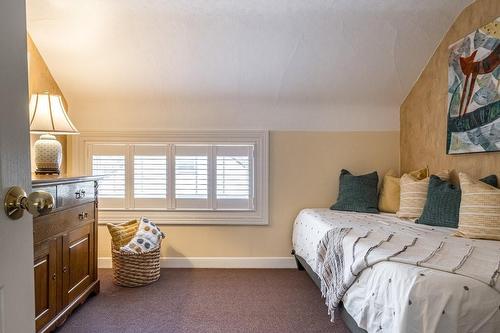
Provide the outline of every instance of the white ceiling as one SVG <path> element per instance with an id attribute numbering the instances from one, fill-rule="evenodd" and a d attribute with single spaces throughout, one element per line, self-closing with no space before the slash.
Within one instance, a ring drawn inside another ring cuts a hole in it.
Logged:
<path id="1" fill-rule="evenodd" d="M 455 18 L 471 0 L 189 0 L 28 0 L 28 30 L 70 103 L 91 99 L 138 101 L 171 98 L 179 101 L 220 100 L 239 102 L 254 100 L 266 103 L 289 105 L 297 104 L 346 105 L 398 107 Z"/>

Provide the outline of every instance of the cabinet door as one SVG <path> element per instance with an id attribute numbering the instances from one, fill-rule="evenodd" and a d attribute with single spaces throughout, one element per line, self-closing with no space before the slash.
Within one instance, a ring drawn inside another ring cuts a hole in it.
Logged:
<path id="1" fill-rule="evenodd" d="M 35 294 L 35 312 L 36 330 L 38 331 L 54 317 L 56 312 L 57 296 L 57 280 L 59 277 L 56 271 L 57 269 L 57 238 L 52 238 L 34 246 L 34 272 Z"/>
<path id="2" fill-rule="evenodd" d="M 94 243 L 94 221 L 81 226 L 71 231 L 67 234 L 63 236 L 63 267 L 62 271 L 63 277 L 63 306 L 66 306 L 87 289 L 91 283 L 95 280 L 95 276 Z"/>

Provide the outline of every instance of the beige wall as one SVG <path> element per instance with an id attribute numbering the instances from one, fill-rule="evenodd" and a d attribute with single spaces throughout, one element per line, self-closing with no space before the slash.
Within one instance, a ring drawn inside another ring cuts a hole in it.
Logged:
<path id="1" fill-rule="evenodd" d="M 399 169 L 399 132 L 394 131 L 382 132 L 316 132 L 272 131 L 270 135 L 270 182 L 269 186 L 270 202 L 270 225 L 263 226 L 161 226 L 168 236 L 162 250 L 162 256 L 215 257 L 247 256 L 252 257 L 281 257 L 290 255 L 293 220 L 302 208 L 327 207 L 335 200 L 338 190 L 338 180 L 340 169 L 345 168 L 356 174 L 366 173 L 375 170 L 382 174 L 390 168 Z M 110 257 L 110 238 L 105 226 L 99 226 L 99 257 Z"/>
<path id="2" fill-rule="evenodd" d="M 270 224 L 266 226 L 161 226 L 169 236 L 163 246 L 162 255 L 174 257 L 279 257 L 290 256 L 292 227 L 295 216 L 302 208 L 313 207 L 327 207 L 337 198 L 339 169 L 346 168 L 357 174 L 377 170 L 381 175 L 390 168 L 399 169 L 399 132 L 392 130 L 393 125 L 387 123 L 373 132 L 368 132 L 364 124 L 367 120 L 359 114 L 348 114 L 359 119 L 357 127 L 343 118 L 335 118 L 343 112 L 336 112 L 330 111 L 332 118 L 325 127 L 343 128 L 344 132 L 323 132 L 311 131 L 314 126 L 297 118 L 297 112 L 290 112 L 287 119 L 282 119 L 277 123 L 299 122 L 310 131 L 271 131 L 270 138 L 270 172 L 269 176 Z M 77 127 L 83 131 L 108 130 L 134 130 L 145 129 L 166 130 L 171 127 L 182 126 L 172 114 L 156 107 L 151 116 L 137 117 L 137 109 L 129 113 L 114 104 L 87 108 L 77 101 L 71 101 L 74 105 L 71 116 Z M 52 93 L 63 95 L 57 84 L 32 41 L 29 39 L 30 93 L 48 90 Z M 105 226 L 99 226 L 99 257 L 110 257 L 110 243 L 109 234 Z M 276 115 L 271 112 L 260 114 L 250 112 L 254 120 L 259 119 L 261 129 L 267 122 L 275 122 Z M 232 125 L 221 122 L 224 118 L 221 114 L 213 128 L 236 129 Z M 185 116 L 193 121 L 198 117 L 185 112 Z M 205 105 L 206 109 L 217 108 L 216 104 Z M 305 111 L 302 105 L 296 105 L 295 108 L 301 108 L 301 114 Z M 104 108 L 101 113 L 93 112 L 99 107 Z M 60 141 L 66 146 L 66 141 L 63 136 Z M 315 113 L 308 113 L 310 117 L 316 118 Z M 71 164 L 67 164 L 68 168 L 71 174 Z"/>
<path id="3" fill-rule="evenodd" d="M 44 60 L 29 35 L 27 39 L 28 61 L 29 93 L 30 95 L 36 93 L 47 91 L 52 94 L 61 95 L 66 109 L 68 109 L 68 104 L 57 83 L 54 79 Z M 57 136 L 57 138 L 63 147 L 63 159 L 61 168 L 63 173 L 66 171 L 66 162 L 67 158 L 66 151 L 67 143 L 66 136 Z M 31 135 L 31 147 L 33 147 L 33 143 L 38 139 L 39 135 Z M 34 162 L 34 156 L 32 151 L 31 165 L 32 163 L 32 170 L 36 169 Z"/>
<path id="4" fill-rule="evenodd" d="M 399 132 L 393 130 L 398 121 L 389 107 L 366 113 L 366 108 L 359 112 L 328 111 L 329 118 L 326 122 L 307 106 L 298 104 L 289 106 L 286 117 L 263 107 L 257 107 L 244 112 L 245 118 L 223 111 L 229 109 L 233 111 L 241 106 L 222 107 L 215 102 L 203 103 L 203 111 L 181 108 L 182 119 L 178 119 L 171 104 L 167 109 L 156 106 L 141 108 L 142 117 L 137 118 L 137 108 L 128 109 L 121 107 L 115 99 L 109 103 L 103 103 L 87 97 L 84 101 L 72 100 L 72 111 L 70 115 L 76 126 L 82 131 L 111 130 L 139 130 L 144 129 L 165 130 L 175 128 L 221 128 L 225 129 L 250 128 L 304 128 L 308 131 L 270 131 L 269 176 L 270 224 L 265 226 L 208 226 L 204 225 L 182 226 L 163 225 L 162 228 L 168 235 L 162 249 L 162 256 L 175 257 L 282 257 L 290 256 L 293 220 L 301 209 L 311 207 L 328 207 L 335 200 L 338 190 L 338 180 L 340 169 L 345 168 L 356 174 L 367 173 L 377 169 L 382 176 L 389 168 L 399 170 Z M 46 91 L 57 94 L 63 94 L 30 38 L 28 42 L 30 75 L 30 93 Z M 106 226 L 99 226 L 99 257 L 110 257 L 110 238 Z M 212 117 L 211 122 L 199 121 L 199 116 L 215 109 L 218 117 Z M 316 132 L 318 119 L 329 132 Z M 66 137 L 60 137 L 61 141 L 66 149 Z M 237 124 L 228 123 L 227 119 L 238 120 Z M 67 167 L 71 174 L 72 165 L 68 162 Z M 304 121 L 308 116 L 311 121 Z"/>
<path id="5" fill-rule="evenodd" d="M 453 169 L 468 172 L 477 177 L 494 173 L 500 177 L 500 153 L 481 153 L 462 155 L 446 155 L 447 94 L 448 66 L 448 46 L 472 32 L 500 15 L 500 0 L 477 0 L 462 12 L 447 33 L 400 109 L 401 135 L 401 170 L 406 171 L 418 168 L 427 163 L 432 171 L 442 169 Z"/>

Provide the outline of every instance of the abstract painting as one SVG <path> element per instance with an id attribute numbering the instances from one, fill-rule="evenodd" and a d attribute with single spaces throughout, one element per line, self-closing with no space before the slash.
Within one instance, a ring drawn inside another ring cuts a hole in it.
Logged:
<path id="1" fill-rule="evenodd" d="M 500 17 L 492 22 L 482 27 L 449 47 L 448 90 L 448 115 L 447 138 L 447 154 L 455 154 L 500 151 Z"/>

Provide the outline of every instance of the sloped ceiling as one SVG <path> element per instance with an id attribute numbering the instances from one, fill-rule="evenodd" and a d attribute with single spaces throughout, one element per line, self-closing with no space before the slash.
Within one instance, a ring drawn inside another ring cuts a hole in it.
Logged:
<path id="1" fill-rule="evenodd" d="M 28 30 L 71 105 L 88 100 L 127 101 L 127 105 L 148 101 L 170 99 L 183 102 L 228 100 L 238 104 L 254 100 L 274 105 L 326 105 L 331 112 L 343 112 L 335 106 L 356 105 L 362 107 L 397 109 L 454 19 L 472 0 L 184 0 L 28 0 Z"/>

